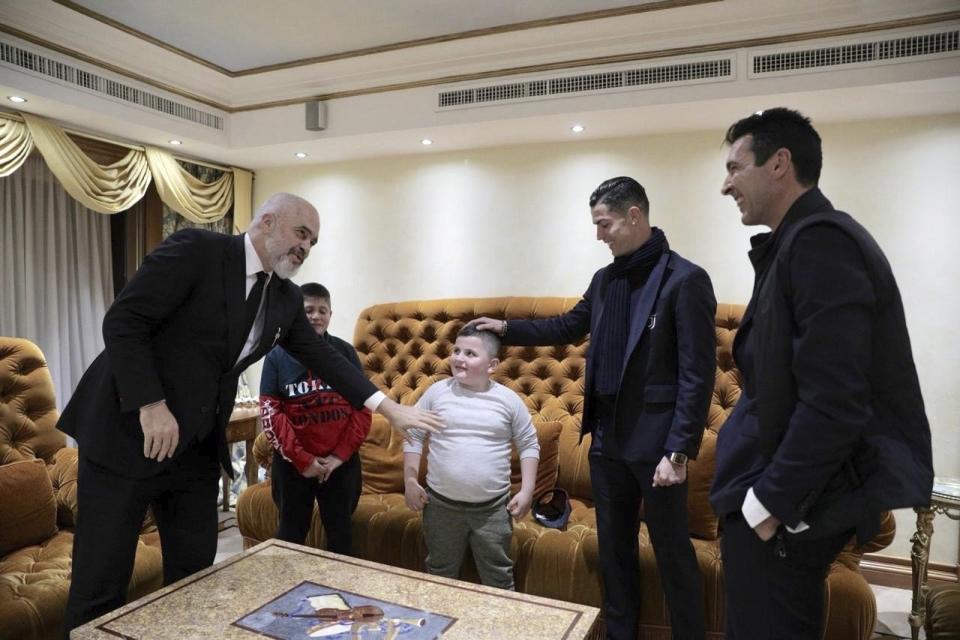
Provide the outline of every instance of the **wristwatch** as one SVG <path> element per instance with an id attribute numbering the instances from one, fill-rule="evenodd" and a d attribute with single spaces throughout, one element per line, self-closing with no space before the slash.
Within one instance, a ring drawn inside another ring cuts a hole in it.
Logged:
<path id="1" fill-rule="evenodd" d="M 668 456 L 669 461 L 674 464 L 680 465 L 688 463 L 688 457 L 686 454 L 679 452 L 670 452 Z"/>

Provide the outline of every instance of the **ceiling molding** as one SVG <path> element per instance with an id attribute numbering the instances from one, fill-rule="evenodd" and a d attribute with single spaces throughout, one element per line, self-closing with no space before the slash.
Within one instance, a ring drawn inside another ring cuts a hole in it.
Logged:
<path id="1" fill-rule="evenodd" d="M 720 2 L 725 0 L 661 0 L 647 3 L 527 21 L 412 40 L 347 51 L 233 71 L 197 56 L 81 5 L 71 0 L 52 0 L 57 4 L 166 50 L 231 78 L 260 74 L 281 70 L 429 45 L 545 27 L 672 9 L 696 5 Z"/>
<path id="2" fill-rule="evenodd" d="M 163 41 L 90 9 L 70 0 L 51 0 L 55 3 L 116 29 L 175 54 L 197 64 L 204 66 L 226 76 L 234 77 L 233 72 L 212 62 L 169 44 Z"/>
<path id="3" fill-rule="evenodd" d="M 0 30 L 21 39 L 193 101 L 230 113 L 246 112 L 305 103 L 314 100 L 330 100 L 431 86 L 473 81 L 491 78 L 638 61 L 761 46 L 766 46 L 919 26 L 960 19 L 960 10 L 850 26 L 689 46 L 537 64 L 497 69 L 474 73 L 443 76 L 392 84 L 374 86 L 253 104 L 229 106 L 103 61 L 2 24 Z"/>
<path id="4" fill-rule="evenodd" d="M 132 72 L 124 68 L 35 36 L 0 22 L 0 31 L 31 43 L 103 69 L 193 101 L 227 112 L 232 112 L 232 108 L 195 93 L 161 82 L 138 73 Z"/>
<path id="5" fill-rule="evenodd" d="M 321 94 L 302 98 L 296 98 L 234 107 L 230 112 L 243 112 L 298 104 L 316 100 L 330 100 L 438 85 L 466 82 L 490 78 L 638 61 L 686 55 L 718 52 L 733 49 L 766 46 L 894 29 L 912 27 L 960 19 L 960 10 L 924 16 L 898 19 L 884 22 L 774 36 L 762 37 L 701 45 L 571 60 L 499 69 L 468 74 L 459 74 L 414 81 Z"/>

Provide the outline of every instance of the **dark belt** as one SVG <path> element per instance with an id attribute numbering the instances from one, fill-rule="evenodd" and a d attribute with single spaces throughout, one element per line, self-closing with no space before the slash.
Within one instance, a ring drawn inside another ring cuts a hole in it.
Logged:
<path id="1" fill-rule="evenodd" d="M 448 498 L 426 486 L 426 491 L 431 497 L 436 499 L 445 504 L 460 508 L 469 508 L 480 509 L 492 507 L 509 496 L 509 492 L 487 501 L 479 502 L 473 502 L 459 501 Z"/>

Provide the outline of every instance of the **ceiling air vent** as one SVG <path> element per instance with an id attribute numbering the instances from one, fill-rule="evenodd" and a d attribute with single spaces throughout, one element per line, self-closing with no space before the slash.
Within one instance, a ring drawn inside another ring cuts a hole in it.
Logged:
<path id="1" fill-rule="evenodd" d="M 752 55 L 752 75 L 778 74 L 864 63 L 884 63 L 922 56 L 946 54 L 960 50 L 960 30 L 950 31 L 825 47 Z"/>
<path id="2" fill-rule="evenodd" d="M 480 87 L 440 92 L 438 96 L 438 107 L 443 108 L 485 104 L 584 93 L 593 93 L 607 91 L 619 91 L 651 86 L 732 79 L 733 65 L 731 56 L 718 59 L 635 68 L 623 70 L 500 84 Z"/>
<path id="3" fill-rule="evenodd" d="M 0 42 L 0 62 L 14 67 L 57 80 L 61 83 L 78 87 L 171 116 L 192 122 L 212 129 L 223 130 L 223 116 L 197 108 L 73 66 L 45 56 L 4 42 Z"/>

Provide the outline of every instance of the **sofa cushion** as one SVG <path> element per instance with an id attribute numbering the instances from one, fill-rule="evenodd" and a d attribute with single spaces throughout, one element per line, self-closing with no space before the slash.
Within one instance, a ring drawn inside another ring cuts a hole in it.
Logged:
<path id="1" fill-rule="evenodd" d="M 559 438 L 562 427 L 560 422 L 550 421 L 541 423 L 535 425 L 540 447 L 540 454 L 534 495 L 538 495 L 544 491 L 554 488 L 557 482 L 559 467 Z M 521 475 L 520 460 L 515 448 L 511 454 L 511 493 L 515 494 L 521 489 Z"/>
<path id="2" fill-rule="evenodd" d="M 35 459 L 11 463 L 0 467 L 0 514 L 4 514 L 0 522 L 0 556 L 24 547 L 41 543 L 56 534 L 57 505 L 54 497 L 52 485 L 43 460 Z"/>
<path id="3" fill-rule="evenodd" d="M 55 428 L 58 418 L 52 379 L 42 352 L 36 345 L 26 339 L 3 337 L 0 341 L 0 423 L 4 428 L 0 430 L 0 465 L 37 458 L 49 463 L 54 453 L 66 445 L 66 436 Z"/>
<path id="4" fill-rule="evenodd" d="M 689 530 L 692 537 L 708 540 L 715 540 L 718 536 L 718 519 L 709 502 L 709 494 L 715 470 L 715 460 L 717 436 L 715 432 L 707 430 L 704 434 L 698 458 L 688 463 L 688 495 L 687 499 L 689 523 Z"/>
<path id="5" fill-rule="evenodd" d="M 930 640 L 944 640 L 960 638 L 960 584 L 936 584 L 930 587 L 927 597 L 926 637 Z"/>
<path id="6" fill-rule="evenodd" d="M 379 414 L 374 414 L 369 432 L 359 451 L 362 467 L 363 493 L 372 494 L 403 493 L 404 489 L 403 476 L 403 436 L 394 430 L 386 419 Z"/>

